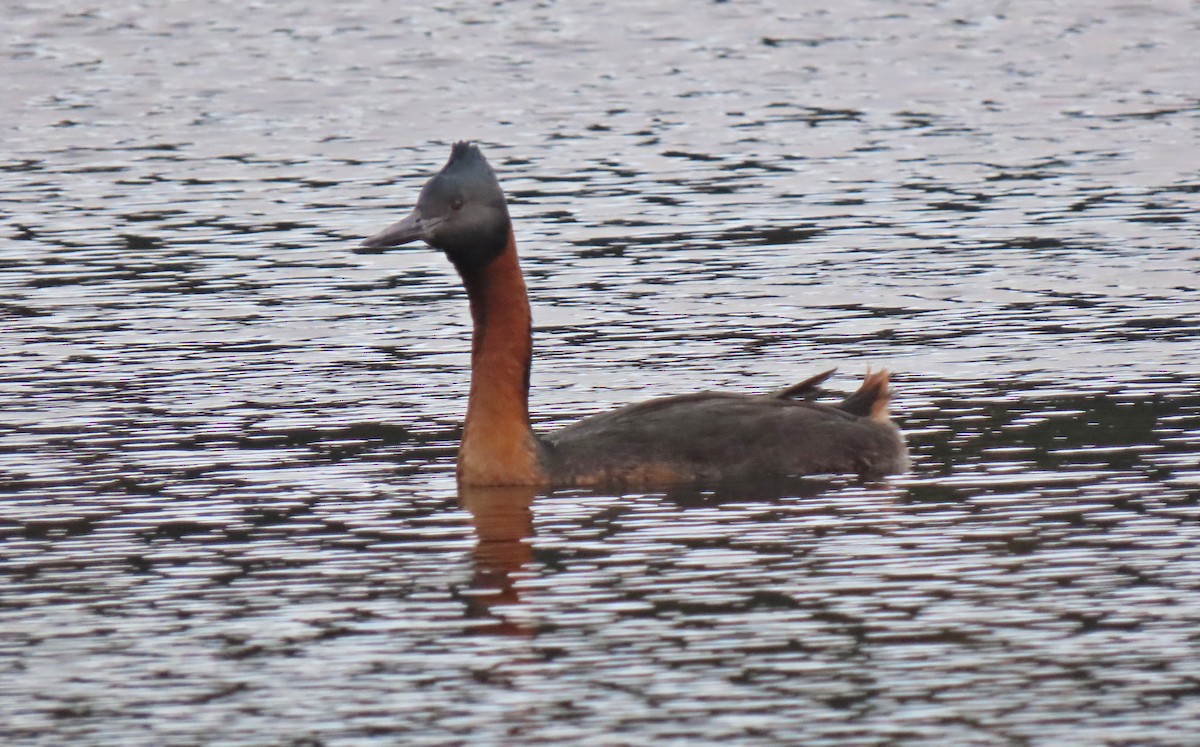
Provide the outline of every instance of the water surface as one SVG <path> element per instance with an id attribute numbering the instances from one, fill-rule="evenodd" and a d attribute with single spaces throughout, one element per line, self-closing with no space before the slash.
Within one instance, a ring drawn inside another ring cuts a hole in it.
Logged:
<path id="1" fill-rule="evenodd" d="M 826 9 L 767 3 L 453 3 L 403 10 L 373 3 L 137 4 L 83 11 L 68 2 L 6 7 L 0 77 L 0 295 L 4 348 L 0 361 L 0 704 L 8 743 L 26 745 L 676 744 L 947 745 L 1190 745 L 1200 724 L 1200 393 L 1197 16 L 1188 3 L 977 6 L 851 0 Z M 912 474 L 872 486 L 839 479 L 637 493 L 456 491 L 452 468 L 467 384 L 469 320 L 456 277 L 432 250 L 359 257 L 350 248 L 403 213 L 458 138 L 480 141 L 509 193 L 535 313 L 534 416 L 540 428 L 645 397 L 712 387 L 767 391 L 836 365 L 847 390 L 870 364 L 895 370 L 895 412 L 915 454 Z"/>

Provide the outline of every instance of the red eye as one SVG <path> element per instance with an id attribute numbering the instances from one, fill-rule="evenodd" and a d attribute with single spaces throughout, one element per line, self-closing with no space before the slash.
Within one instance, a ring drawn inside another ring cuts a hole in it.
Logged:
<path id="1" fill-rule="evenodd" d="M 463 202 L 461 198 L 456 198 L 451 201 L 451 208 L 456 211 L 461 209 L 463 206 Z"/>

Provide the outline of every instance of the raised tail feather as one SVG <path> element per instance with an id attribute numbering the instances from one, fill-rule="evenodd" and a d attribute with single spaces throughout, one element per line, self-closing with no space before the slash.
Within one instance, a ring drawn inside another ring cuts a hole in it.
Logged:
<path id="1" fill-rule="evenodd" d="M 818 374 L 798 383 L 771 392 L 768 396 L 779 399 L 805 399 L 813 397 L 820 393 L 820 385 L 836 372 L 836 368 Z"/>
<path id="2" fill-rule="evenodd" d="M 857 391 L 846 397 L 837 407 L 858 417 L 867 417 L 880 422 L 889 422 L 888 406 L 890 402 L 892 391 L 889 380 L 890 373 L 885 369 L 872 373 L 869 368 L 863 382 Z M 821 386 L 837 369 L 830 369 L 798 383 L 773 391 L 768 396 L 780 399 L 813 399 L 822 393 Z"/>
<path id="3" fill-rule="evenodd" d="M 889 422 L 888 408 L 892 392 L 889 381 L 889 373 L 885 368 L 873 373 L 868 370 L 862 384 L 856 392 L 844 399 L 840 405 L 841 409 L 861 417 L 867 417 L 880 422 Z"/>

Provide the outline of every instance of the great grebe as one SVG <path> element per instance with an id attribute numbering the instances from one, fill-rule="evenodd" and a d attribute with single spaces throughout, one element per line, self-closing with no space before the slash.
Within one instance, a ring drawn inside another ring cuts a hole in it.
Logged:
<path id="1" fill-rule="evenodd" d="M 887 371 L 868 373 L 859 389 L 836 406 L 806 400 L 833 371 L 822 373 L 798 384 L 766 394 L 702 392 L 649 400 L 586 418 L 550 433 L 535 434 L 529 423 L 528 396 L 532 346 L 530 309 L 505 196 L 490 165 L 475 145 L 459 141 L 443 169 L 426 183 L 410 216 L 363 241 L 363 251 L 377 251 L 420 239 L 445 253 L 458 272 L 467 292 L 474 326 L 471 353 L 471 385 L 457 471 L 459 483 L 472 486 L 529 485 L 564 486 L 619 485 L 650 486 L 746 478 L 845 473 L 869 480 L 905 471 L 910 461 L 900 431 L 890 420 L 887 409 L 891 393 Z"/>

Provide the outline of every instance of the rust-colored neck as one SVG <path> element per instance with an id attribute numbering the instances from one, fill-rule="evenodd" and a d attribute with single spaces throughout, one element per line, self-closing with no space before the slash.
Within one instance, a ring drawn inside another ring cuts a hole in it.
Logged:
<path id="1" fill-rule="evenodd" d="M 544 482 L 544 476 L 538 462 L 537 446 L 528 419 L 528 393 L 531 358 L 531 315 L 526 289 L 517 256 L 515 239 L 510 228 L 506 248 L 482 268 L 459 268 L 467 291 L 474 325 L 471 362 L 471 385 L 462 445 L 459 452 L 458 482 L 468 485 L 530 485 Z"/>

